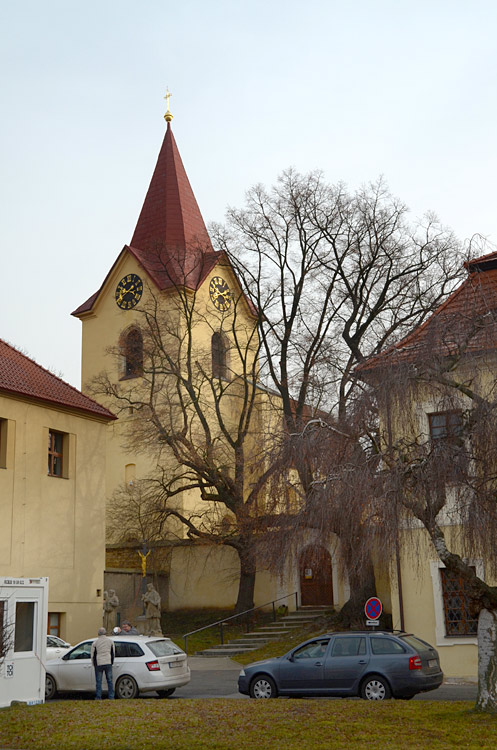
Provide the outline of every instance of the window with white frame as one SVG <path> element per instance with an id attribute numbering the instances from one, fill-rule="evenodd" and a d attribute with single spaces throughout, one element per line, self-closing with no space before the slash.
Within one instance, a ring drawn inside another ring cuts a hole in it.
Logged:
<path id="1" fill-rule="evenodd" d="M 14 651 L 19 652 L 34 651 L 35 624 L 35 620 L 36 602 L 32 601 L 16 601 L 16 614 L 14 634 Z"/>
<path id="2" fill-rule="evenodd" d="M 473 636 L 477 634 L 478 619 L 472 611 L 471 600 L 467 593 L 467 585 L 462 577 L 458 574 L 443 567 L 440 571 L 444 611 L 446 636 Z"/>
<path id="3" fill-rule="evenodd" d="M 477 644 L 476 628 L 475 624 L 476 620 L 472 614 L 467 591 L 463 583 L 452 577 L 441 561 L 430 561 L 430 566 L 433 588 L 436 640 L 436 646 L 448 646 L 466 644 Z M 475 570 L 477 576 L 484 581 L 484 568 L 482 560 L 469 560 L 465 561 Z"/>

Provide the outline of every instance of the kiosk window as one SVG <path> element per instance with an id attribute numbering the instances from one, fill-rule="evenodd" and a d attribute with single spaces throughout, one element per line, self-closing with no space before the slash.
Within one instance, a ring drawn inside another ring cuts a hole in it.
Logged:
<path id="1" fill-rule="evenodd" d="M 34 651 L 34 626 L 35 602 L 18 602 L 16 604 L 16 617 L 15 624 L 14 647 L 15 652 Z"/>

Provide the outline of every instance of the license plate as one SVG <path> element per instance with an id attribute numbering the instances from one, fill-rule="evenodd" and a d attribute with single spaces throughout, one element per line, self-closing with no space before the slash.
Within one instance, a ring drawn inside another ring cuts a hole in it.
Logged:
<path id="1" fill-rule="evenodd" d="M 428 666 L 431 668 L 438 666 L 438 662 L 437 659 L 432 659 L 428 661 Z"/>
<path id="2" fill-rule="evenodd" d="M 178 662 L 180 661 L 176 662 L 170 662 L 169 665 L 170 668 L 178 668 L 182 667 L 182 662 Z"/>

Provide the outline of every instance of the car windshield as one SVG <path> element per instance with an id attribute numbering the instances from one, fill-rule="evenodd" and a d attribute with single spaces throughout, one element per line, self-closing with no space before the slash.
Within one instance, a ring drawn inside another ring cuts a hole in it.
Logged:
<path id="1" fill-rule="evenodd" d="M 307 643 L 296 650 L 292 653 L 292 658 L 295 660 L 317 658 L 324 656 L 329 642 L 329 638 L 315 641 Z"/>
<path id="2" fill-rule="evenodd" d="M 167 656 L 178 654 L 183 654 L 184 652 L 170 640 L 158 640 L 146 643 L 148 647 L 156 657 Z"/>
<path id="3" fill-rule="evenodd" d="M 399 636 L 400 638 L 413 648 L 418 651 L 425 651 L 431 648 L 429 644 L 419 639 L 412 635 L 408 635 L 404 636 Z"/>
<path id="4" fill-rule="evenodd" d="M 63 656 L 64 660 L 69 661 L 78 659 L 90 659 L 91 649 L 92 642 L 84 642 L 76 647 L 64 657 Z"/>
<path id="5" fill-rule="evenodd" d="M 55 636 L 48 635 L 47 638 L 47 646 L 52 647 L 62 648 L 63 647 L 67 647 L 67 646 L 66 642 L 59 638 Z"/>

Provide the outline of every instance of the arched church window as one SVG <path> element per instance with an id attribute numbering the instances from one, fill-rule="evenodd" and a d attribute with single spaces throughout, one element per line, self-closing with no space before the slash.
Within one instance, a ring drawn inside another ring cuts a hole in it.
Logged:
<path id="1" fill-rule="evenodd" d="M 229 347 L 227 337 L 223 334 L 219 332 L 215 332 L 212 336 L 211 342 L 212 362 L 212 376 L 219 378 L 227 378 L 229 362 L 228 363 Z"/>
<path id="2" fill-rule="evenodd" d="M 124 371 L 123 376 L 126 378 L 132 378 L 141 376 L 143 372 L 143 338 L 139 328 L 132 328 L 125 336 L 122 348 L 123 349 Z"/>

